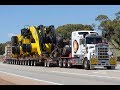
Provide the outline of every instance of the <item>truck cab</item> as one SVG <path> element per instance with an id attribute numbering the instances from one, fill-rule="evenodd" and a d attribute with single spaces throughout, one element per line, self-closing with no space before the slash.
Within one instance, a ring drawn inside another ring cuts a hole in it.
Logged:
<path id="1" fill-rule="evenodd" d="M 116 60 L 111 51 L 110 52 L 109 44 L 102 41 L 103 40 L 102 36 L 100 36 L 97 32 L 93 31 L 76 31 L 72 32 L 72 57 L 76 57 L 77 58 L 73 60 L 78 63 L 75 64 L 79 64 L 84 65 L 82 66 L 86 69 L 95 69 L 97 67 L 106 67 L 108 69 L 115 69 L 116 64 Z"/>

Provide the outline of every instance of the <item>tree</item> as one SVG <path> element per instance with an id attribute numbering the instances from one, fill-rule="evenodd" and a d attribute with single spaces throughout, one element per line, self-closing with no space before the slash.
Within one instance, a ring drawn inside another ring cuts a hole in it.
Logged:
<path id="1" fill-rule="evenodd" d="M 0 55 L 3 55 L 5 52 L 5 47 L 7 44 L 11 44 L 11 41 L 7 41 L 6 43 L 0 43 Z"/>
<path id="2" fill-rule="evenodd" d="M 100 22 L 100 26 L 99 24 L 98 29 L 102 30 L 102 33 L 103 37 L 107 38 L 108 41 L 113 40 L 120 46 L 120 11 L 116 13 L 115 12 L 115 17 L 116 15 L 115 19 L 112 20 L 110 19 L 105 15 L 98 15 L 95 19 L 95 20 Z"/>
<path id="3" fill-rule="evenodd" d="M 116 13 L 115 12 L 116 18 L 116 20 L 120 20 L 120 11 Z"/>
<path id="4" fill-rule="evenodd" d="M 105 15 L 98 15 L 95 20 L 98 21 L 102 22 L 103 21 L 109 20 L 109 18 Z"/>
<path id="5" fill-rule="evenodd" d="M 56 30 L 57 34 L 57 35 L 61 36 L 65 39 L 67 39 L 71 37 L 71 35 L 72 31 L 85 30 L 92 30 L 93 31 L 94 30 L 92 26 L 93 25 L 89 25 L 75 24 L 65 24 L 67 25 L 58 26 Z"/>

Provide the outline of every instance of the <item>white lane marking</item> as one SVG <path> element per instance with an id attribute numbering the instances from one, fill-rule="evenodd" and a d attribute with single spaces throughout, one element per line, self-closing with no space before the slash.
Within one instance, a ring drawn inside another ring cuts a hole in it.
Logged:
<path id="1" fill-rule="evenodd" d="M 44 80 L 41 80 L 37 79 L 24 76 L 19 75 L 6 72 L 2 71 L 0 71 L 2 73 L 3 73 L 16 76 L 21 77 L 28 79 L 35 80 L 36 81 L 40 81 L 53 84 L 58 85 L 65 85 L 63 84 L 57 83 Z"/>
<path id="2" fill-rule="evenodd" d="M 95 71 L 97 72 L 92 72 L 94 73 L 105 74 L 107 74 L 107 72 L 103 71 Z"/>
<path id="3" fill-rule="evenodd" d="M 120 78 L 116 77 L 104 76 L 96 75 L 84 74 L 75 73 L 63 72 L 56 71 L 52 71 L 50 72 L 58 73 L 69 74 L 74 75 L 87 76 L 94 77 L 105 78 L 116 79 L 120 79 Z"/>

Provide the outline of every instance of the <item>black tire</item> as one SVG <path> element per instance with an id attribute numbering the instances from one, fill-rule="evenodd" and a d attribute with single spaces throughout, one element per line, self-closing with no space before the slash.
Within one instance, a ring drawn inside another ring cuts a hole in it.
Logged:
<path id="1" fill-rule="evenodd" d="M 51 31 L 51 36 L 50 34 L 51 40 L 52 45 L 51 50 L 54 50 L 55 46 L 57 42 L 56 39 L 57 41 L 56 36 L 54 25 L 53 25 L 49 26 L 49 27 Z"/>
<path id="2" fill-rule="evenodd" d="M 63 66 L 63 61 L 61 60 L 59 60 L 59 67 L 62 68 Z"/>
<path id="3" fill-rule="evenodd" d="M 66 68 L 67 68 L 67 60 L 65 59 L 63 59 L 63 67 Z"/>
<path id="4" fill-rule="evenodd" d="M 51 35 L 53 43 L 54 44 L 56 44 L 56 35 L 54 25 L 50 25 L 52 26 L 49 26 L 51 30 Z"/>
<path id="5" fill-rule="evenodd" d="M 37 62 L 37 61 L 35 59 L 34 64 L 35 67 Z"/>
<path id="6" fill-rule="evenodd" d="M 15 66 L 16 64 L 16 59 L 14 62 Z"/>
<path id="7" fill-rule="evenodd" d="M 86 59 L 84 62 L 84 66 L 85 70 L 90 70 L 90 61 Z"/>
<path id="8" fill-rule="evenodd" d="M 47 67 L 47 61 L 45 59 L 44 66 L 45 67 Z"/>
<path id="9" fill-rule="evenodd" d="M 31 66 L 34 66 L 34 60 L 31 61 Z"/>
<path id="10" fill-rule="evenodd" d="M 115 66 L 108 66 L 105 68 L 114 70 L 115 68 Z"/>
<path id="11" fill-rule="evenodd" d="M 12 36 L 11 39 L 11 44 L 12 46 L 16 46 L 18 43 L 18 37 L 16 36 Z"/>
<path id="12" fill-rule="evenodd" d="M 13 60 L 13 64 L 15 64 L 15 60 Z"/>
<path id="13" fill-rule="evenodd" d="M 72 68 L 72 62 L 71 64 L 69 60 L 68 59 L 67 66 L 68 68 Z"/>
<path id="14" fill-rule="evenodd" d="M 47 67 L 52 67 L 52 65 L 48 60 L 47 63 Z"/>
<path id="15" fill-rule="evenodd" d="M 111 66 L 111 69 L 114 70 L 115 70 L 115 66 Z"/>
<path id="16" fill-rule="evenodd" d="M 20 65 L 22 65 L 22 60 L 20 60 Z"/>
<path id="17" fill-rule="evenodd" d="M 44 51 L 45 43 L 45 37 L 44 26 L 43 25 L 39 25 L 37 29 L 42 31 L 41 32 L 41 33 L 38 32 L 40 40 L 39 41 L 40 47 L 41 45 L 41 50 Z"/>
<path id="18" fill-rule="evenodd" d="M 25 60 L 23 60 L 23 65 L 25 65 Z"/>
<path id="19" fill-rule="evenodd" d="M 26 65 L 28 65 L 28 60 L 26 60 Z"/>
<path id="20" fill-rule="evenodd" d="M 11 60 L 11 65 L 13 62 L 13 60 Z"/>
<path id="21" fill-rule="evenodd" d="M 31 65 L 31 60 L 28 61 L 29 65 L 30 67 Z"/>
<path id="22" fill-rule="evenodd" d="M 110 69 L 111 69 L 111 66 L 108 66 L 105 68 Z"/>

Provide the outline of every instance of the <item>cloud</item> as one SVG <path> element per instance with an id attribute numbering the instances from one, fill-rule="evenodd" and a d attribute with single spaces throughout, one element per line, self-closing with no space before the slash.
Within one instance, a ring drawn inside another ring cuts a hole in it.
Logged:
<path id="1" fill-rule="evenodd" d="M 16 34 L 10 33 L 8 33 L 8 37 L 16 36 Z"/>

